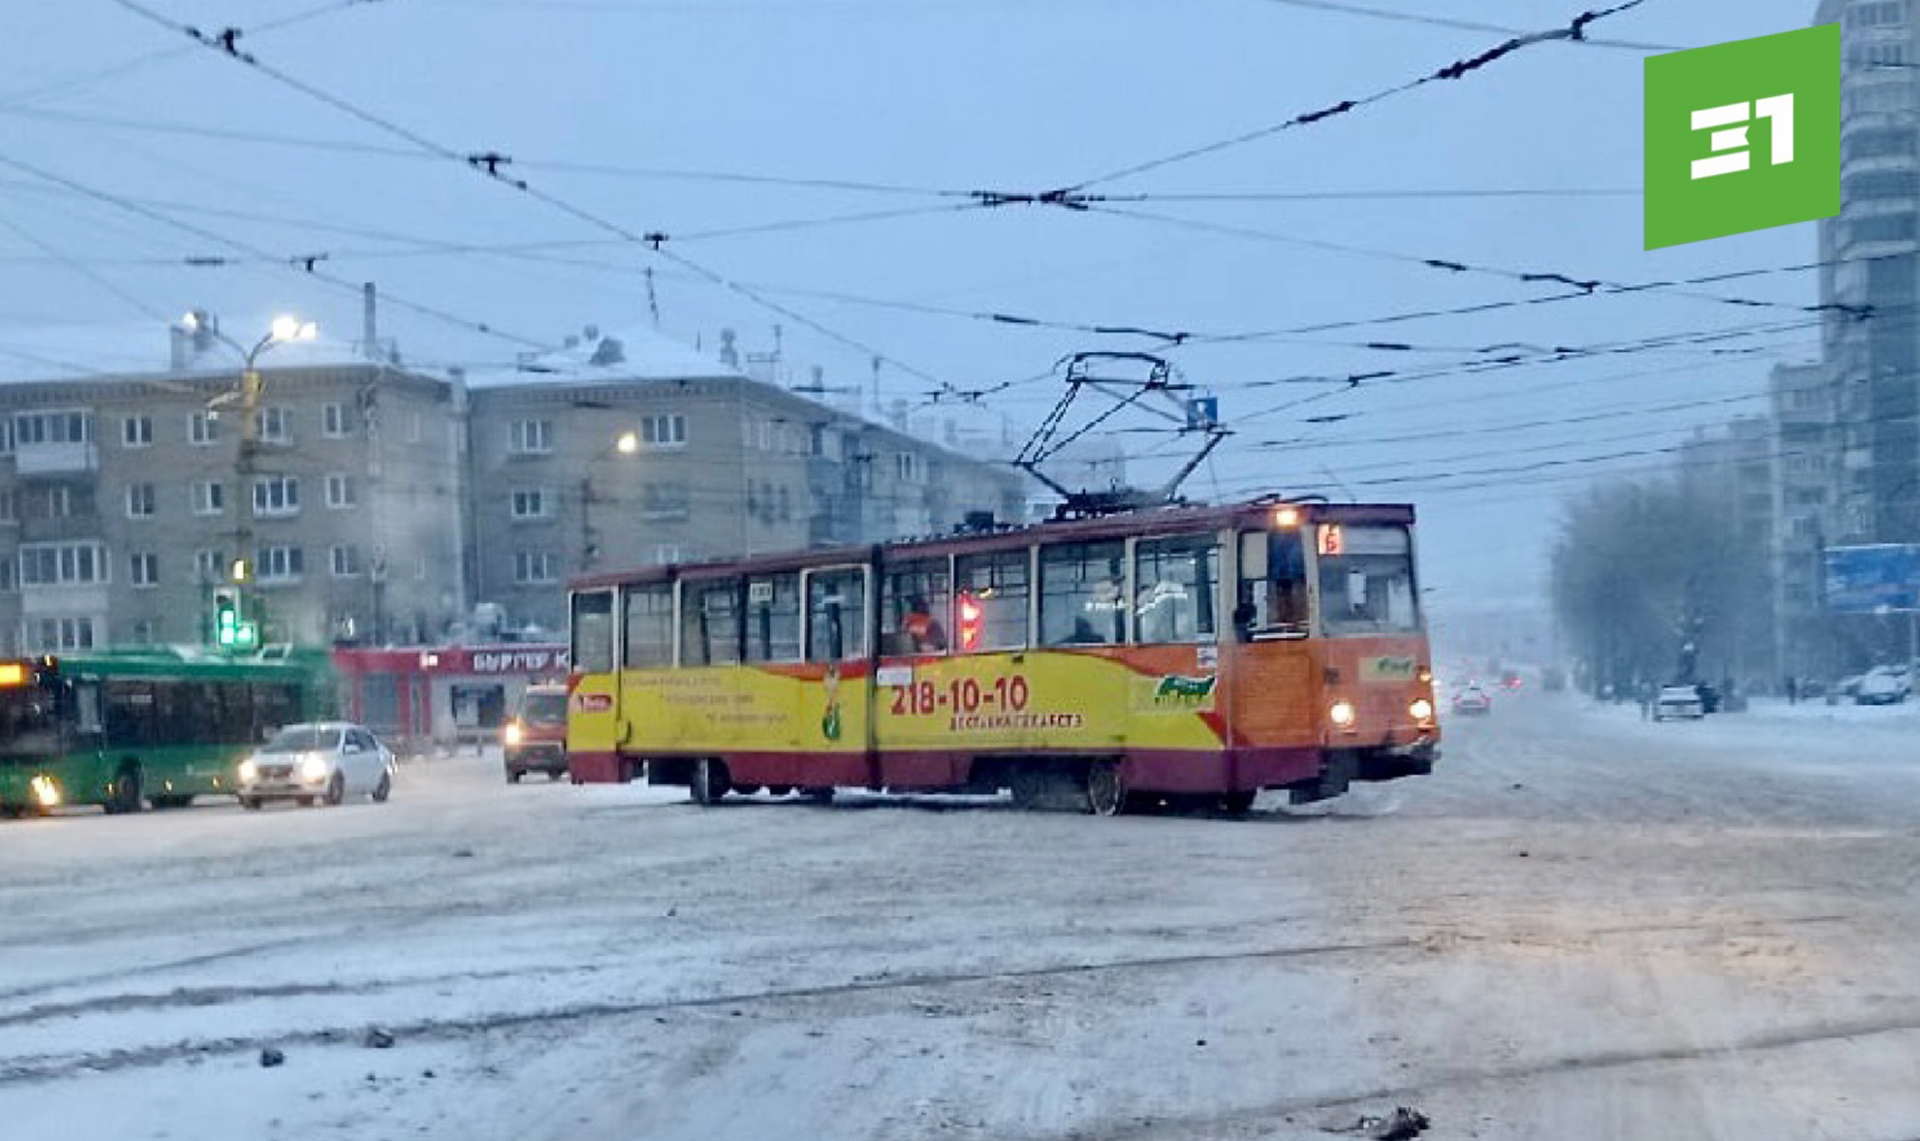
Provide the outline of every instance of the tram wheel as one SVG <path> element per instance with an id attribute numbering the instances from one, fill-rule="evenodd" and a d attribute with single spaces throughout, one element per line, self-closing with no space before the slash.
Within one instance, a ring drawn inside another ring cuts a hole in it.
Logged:
<path id="1" fill-rule="evenodd" d="M 725 762 L 717 759 L 702 759 L 695 764 L 690 791 L 693 801 L 703 806 L 712 806 L 721 802 L 731 787 L 729 773 Z"/>
<path id="2" fill-rule="evenodd" d="M 1029 766 L 1018 766 L 1013 769 L 1007 778 L 1013 806 L 1020 810 L 1032 810 L 1038 806 L 1046 791 L 1047 784 L 1046 775 Z"/>
<path id="3" fill-rule="evenodd" d="M 776 797 L 784 797 L 790 795 L 794 790 L 793 786 L 789 785 L 768 785 L 766 789 L 769 795 Z"/>
<path id="4" fill-rule="evenodd" d="M 1118 761 L 1096 761 L 1089 768 L 1086 779 L 1086 797 L 1088 811 L 1097 816 L 1117 816 L 1125 813 L 1128 806 L 1128 793 L 1122 770 L 1122 763 Z"/>
<path id="5" fill-rule="evenodd" d="M 1240 790 L 1225 794 L 1221 799 L 1222 810 L 1228 815 L 1239 816 L 1247 814 L 1251 809 L 1257 795 L 1257 790 Z"/>

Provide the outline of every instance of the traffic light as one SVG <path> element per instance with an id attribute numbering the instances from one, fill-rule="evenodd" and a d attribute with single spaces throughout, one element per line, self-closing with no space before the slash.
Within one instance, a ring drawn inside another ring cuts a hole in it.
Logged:
<path id="1" fill-rule="evenodd" d="M 233 648 L 239 645 L 241 640 L 241 617 L 239 591 L 227 588 L 217 588 L 214 592 L 214 626 L 216 643 L 222 647 Z"/>

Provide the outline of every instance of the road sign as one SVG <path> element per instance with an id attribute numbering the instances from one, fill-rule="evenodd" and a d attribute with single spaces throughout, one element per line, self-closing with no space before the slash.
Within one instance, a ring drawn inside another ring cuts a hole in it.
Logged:
<path id="1" fill-rule="evenodd" d="M 1825 606 L 1829 611 L 1847 613 L 1883 613 L 1920 611 L 1920 544 L 1878 544 L 1874 545 L 1831 547 L 1824 551 Z"/>

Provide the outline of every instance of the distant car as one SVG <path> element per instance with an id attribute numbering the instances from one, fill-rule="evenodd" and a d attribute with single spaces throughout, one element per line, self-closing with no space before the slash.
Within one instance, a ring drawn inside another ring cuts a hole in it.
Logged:
<path id="1" fill-rule="evenodd" d="M 509 783 L 516 783 L 528 772 L 545 772 L 550 781 L 562 778 L 569 772 L 566 744 L 567 691 L 565 685 L 541 683 L 527 686 L 512 717 L 501 729 L 505 773 Z"/>
<path id="2" fill-rule="evenodd" d="M 1464 715 L 1485 715 L 1491 712 L 1491 697 L 1476 684 L 1470 684 L 1455 695 L 1452 702 L 1453 713 Z"/>
<path id="3" fill-rule="evenodd" d="M 1661 687 L 1652 711 L 1652 718 L 1656 721 L 1671 719 L 1702 719 L 1706 714 L 1706 703 L 1698 685 L 1677 685 Z"/>
<path id="4" fill-rule="evenodd" d="M 1842 678 L 1826 689 L 1825 698 L 1827 704 L 1836 705 L 1856 698 L 1860 687 L 1866 676 L 1862 674 Z"/>
<path id="5" fill-rule="evenodd" d="M 1880 666 L 1870 670 L 1860 678 L 1853 692 L 1855 703 L 1861 705 L 1889 705 L 1904 702 L 1909 695 L 1911 687 L 1907 672 L 1903 669 L 1889 666 Z"/>
<path id="6" fill-rule="evenodd" d="M 348 722 L 331 721 L 293 724 L 283 727 L 239 765 L 236 788 L 242 806 L 257 810 L 268 800 L 291 800 L 305 806 L 319 801 L 338 806 L 348 795 L 367 795 L 375 802 L 386 802 L 391 792 L 396 769 L 395 755 L 363 726 Z"/>
<path id="7" fill-rule="evenodd" d="M 1504 673 L 1500 682 L 1502 688 L 1512 691 L 1520 689 L 1523 684 L 1522 678 L 1518 672 L 1510 670 Z"/>

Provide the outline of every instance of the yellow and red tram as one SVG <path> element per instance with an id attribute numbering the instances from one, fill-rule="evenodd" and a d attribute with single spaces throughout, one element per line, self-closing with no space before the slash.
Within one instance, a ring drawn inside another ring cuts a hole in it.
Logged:
<path id="1" fill-rule="evenodd" d="M 1012 794 L 1020 804 L 1073 803 L 1110 815 L 1144 799 L 1206 797 L 1241 812 L 1261 789 L 1287 789 L 1296 803 L 1338 795 L 1353 784 L 1429 773 L 1439 751 L 1429 648 L 1420 607 L 1411 506 L 1259 501 L 1223 507 L 1172 507 L 972 534 L 591 576 L 571 584 L 568 754 L 574 781 L 686 784 L 702 804 L 739 790 L 802 790 L 824 798 L 837 788 Z"/>

